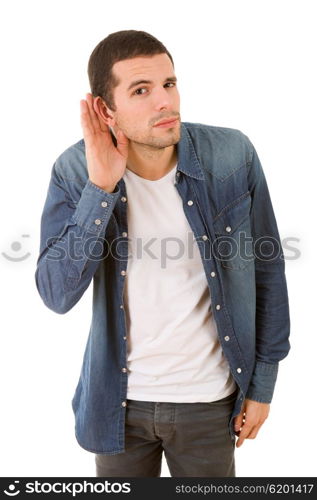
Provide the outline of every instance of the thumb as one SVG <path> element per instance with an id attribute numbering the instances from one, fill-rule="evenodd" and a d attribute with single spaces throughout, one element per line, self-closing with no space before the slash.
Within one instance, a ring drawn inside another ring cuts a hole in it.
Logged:
<path id="1" fill-rule="evenodd" d="M 128 148 L 129 140 L 121 130 L 119 129 L 117 132 L 117 138 L 116 136 L 117 142 L 117 148 L 121 155 L 126 158 L 128 155 Z"/>
<path id="2" fill-rule="evenodd" d="M 234 429 L 235 431 L 239 431 L 242 426 L 243 422 L 244 413 L 245 411 L 244 406 L 241 410 L 241 412 L 235 417 L 234 422 Z"/>

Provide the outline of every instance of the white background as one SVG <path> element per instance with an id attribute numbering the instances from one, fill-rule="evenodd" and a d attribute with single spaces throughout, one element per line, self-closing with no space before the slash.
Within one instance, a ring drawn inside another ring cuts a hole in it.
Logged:
<path id="1" fill-rule="evenodd" d="M 75 438 L 71 401 L 78 379 L 91 319 L 91 286 L 76 306 L 65 315 L 55 314 L 44 305 L 35 287 L 34 273 L 39 246 L 40 218 L 47 191 L 51 167 L 59 154 L 82 137 L 79 101 L 90 91 L 87 73 L 88 58 L 98 42 L 115 30 L 138 29 L 148 31 L 164 43 L 173 56 L 181 94 L 181 120 L 235 128 L 244 132 L 255 145 L 266 175 L 282 239 L 292 236 L 300 241 L 292 244 L 300 250 L 300 258 L 286 262 L 292 325 L 290 354 L 282 361 L 269 417 L 255 440 L 246 440 L 241 448 L 236 450 L 236 476 L 316 476 L 316 312 L 316 226 L 315 219 L 316 177 L 316 23 L 314 13 L 315 1 L 268 0 L 176 1 L 57 1 L 2 2 L 0 15 L 1 85 L 1 252 L 16 258 L 31 252 L 25 260 L 13 262 L 0 253 L 1 283 L 1 323 L 0 370 L 2 410 L 0 414 L 1 476 L 95 476 L 94 455 L 80 447 Z M 170 475 L 164 459 L 162 477 Z M 21 244 L 20 251 L 10 247 L 15 241 Z"/>

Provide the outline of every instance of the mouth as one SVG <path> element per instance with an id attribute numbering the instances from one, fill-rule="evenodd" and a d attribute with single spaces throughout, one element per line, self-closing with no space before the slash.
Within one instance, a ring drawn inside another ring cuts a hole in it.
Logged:
<path id="1" fill-rule="evenodd" d="M 173 119 L 163 120 L 162 121 L 157 123 L 154 127 L 161 128 L 169 128 L 173 127 L 178 123 L 179 119 L 177 118 Z"/>

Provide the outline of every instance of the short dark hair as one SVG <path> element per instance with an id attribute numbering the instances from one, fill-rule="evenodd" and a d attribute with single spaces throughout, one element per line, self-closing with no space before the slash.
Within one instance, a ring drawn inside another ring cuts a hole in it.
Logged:
<path id="1" fill-rule="evenodd" d="M 166 53 L 174 66 L 174 63 L 171 55 L 163 44 L 153 36 L 147 32 L 134 30 L 125 30 L 115 32 L 110 34 L 97 45 L 90 56 L 88 64 L 88 74 L 91 92 L 94 97 L 100 96 L 106 103 L 109 108 L 116 111 L 113 95 L 113 88 L 120 83 L 112 73 L 112 67 L 116 62 L 140 56 L 149 56 Z"/>

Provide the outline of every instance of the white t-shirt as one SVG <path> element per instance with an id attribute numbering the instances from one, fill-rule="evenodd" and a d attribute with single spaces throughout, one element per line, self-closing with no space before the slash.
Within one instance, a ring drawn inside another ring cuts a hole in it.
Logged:
<path id="1" fill-rule="evenodd" d="M 211 299 L 198 245 L 184 212 L 182 200 L 174 184 L 176 166 L 162 178 L 153 181 L 142 178 L 127 168 L 124 175 L 128 201 L 127 205 L 129 254 L 123 297 L 126 314 L 127 338 L 128 399 L 168 402 L 210 402 L 226 397 L 235 390 L 236 385 L 218 339 L 216 324 L 211 309 Z"/>

